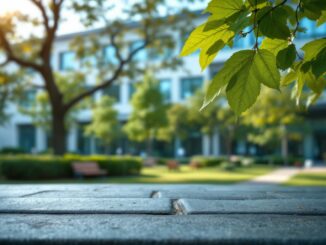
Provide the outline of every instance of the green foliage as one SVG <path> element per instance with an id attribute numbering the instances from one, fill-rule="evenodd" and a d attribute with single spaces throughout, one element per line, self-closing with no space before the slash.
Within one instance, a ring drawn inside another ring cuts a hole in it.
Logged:
<path id="1" fill-rule="evenodd" d="M 243 123 L 252 129 L 248 132 L 248 140 L 254 143 L 262 146 L 269 147 L 273 149 L 280 144 L 280 141 L 284 135 L 289 134 L 289 132 L 286 132 L 285 128 L 300 122 L 301 116 L 297 113 L 298 109 L 294 102 L 288 101 L 291 96 L 291 91 L 288 89 L 283 89 L 281 93 L 272 90 L 264 89 L 262 92 L 262 96 L 260 102 L 256 104 L 246 112 L 243 116 Z"/>
<path id="2" fill-rule="evenodd" d="M 150 141 L 158 137 L 158 133 L 160 129 L 167 126 L 167 106 L 164 102 L 163 96 L 161 94 L 159 89 L 158 82 L 151 73 L 147 73 L 144 78 L 142 82 L 137 83 L 136 90 L 131 100 L 132 107 L 133 109 L 129 119 L 124 127 L 124 130 L 129 138 L 132 140 L 140 142 L 146 141 Z"/>
<path id="3" fill-rule="evenodd" d="M 167 120 L 168 122 L 166 126 L 159 129 L 158 132 L 158 139 L 166 141 L 170 141 L 174 138 L 172 137 L 177 137 L 182 140 L 187 138 L 190 126 L 191 126 L 189 120 L 189 109 L 186 105 L 180 104 L 172 104 L 167 110 Z"/>
<path id="4" fill-rule="evenodd" d="M 87 157 L 75 155 L 67 155 L 64 157 L 42 156 L 16 155 L 18 156 L 0 156 L 0 165 L 2 169 L 2 173 L 5 178 L 15 180 L 42 180 L 55 179 L 72 178 L 73 174 L 71 166 L 72 162 L 97 162 L 101 168 L 106 169 L 108 172 L 109 176 L 114 176 L 135 175 L 140 173 L 142 166 L 142 160 L 136 157 L 108 156 L 91 156 Z"/>
<path id="5" fill-rule="evenodd" d="M 222 162 L 226 161 L 226 157 L 211 157 L 199 156 L 195 156 L 191 158 L 191 162 L 192 164 L 195 163 L 196 165 L 197 166 L 201 168 L 204 167 L 215 167 L 221 165 Z"/>
<path id="6" fill-rule="evenodd" d="M 42 127 L 50 132 L 51 128 L 50 127 L 52 119 L 51 106 L 48 92 L 43 90 L 38 90 L 32 87 L 30 91 L 34 91 L 36 95 L 35 100 L 28 106 L 18 106 L 20 112 L 28 116 L 32 119 L 34 125 Z M 79 72 L 68 72 L 64 74 L 55 73 L 55 78 L 58 86 L 62 94 L 65 101 L 68 101 L 80 93 L 86 91 L 86 79 L 84 74 Z M 71 110 L 70 110 L 65 119 L 65 122 L 68 127 L 76 120 L 77 113 L 81 110 L 89 107 L 91 100 L 92 99 L 88 98 L 81 103 L 76 106 Z M 20 94 L 16 95 L 17 100 L 23 102 L 24 98 L 24 93 L 27 93 L 26 88 L 22 88 Z M 31 83 L 34 78 L 31 76 L 26 76 L 26 83 L 22 84 L 28 87 Z"/>
<path id="7" fill-rule="evenodd" d="M 104 146 L 109 146 L 110 143 L 120 135 L 120 127 L 119 122 L 117 117 L 119 113 L 113 108 L 115 101 L 114 99 L 107 96 L 103 96 L 99 102 L 94 106 L 93 113 L 92 122 L 87 126 L 85 130 L 85 134 L 89 136 L 93 136 L 101 141 Z"/>
<path id="8" fill-rule="evenodd" d="M 225 63 L 223 67 L 212 80 L 208 87 L 202 108 L 204 108 L 216 99 L 221 92 L 225 89 L 228 103 L 237 115 L 242 114 L 255 103 L 260 93 L 261 86 L 263 85 L 276 90 L 280 90 L 280 85 L 286 86 L 295 80 L 297 85 L 293 88 L 298 104 L 302 93 L 302 88 L 306 85 L 312 90 L 312 94 L 307 100 L 308 105 L 317 100 L 326 85 L 326 57 L 325 38 L 313 41 L 303 46 L 304 56 L 300 55 L 294 43 L 297 34 L 304 31 L 300 26 L 300 22 L 304 17 L 316 21 L 318 25 L 325 22 L 326 1 L 322 0 L 283 1 L 251 0 L 211 0 L 205 12 L 209 14 L 206 22 L 195 28 L 188 38 L 181 52 L 181 56 L 188 55 L 200 48 L 199 62 L 202 69 L 206 68 L 226 45 L 232 47 L 233 40 L 237 37 L 247 38 L 249 34 L 254 33 L 256 41 L 252 50 L 243 50 L 233 54 Z M 282 84 L 279 69 L 284 70 Z M 259 39 L 263 39 L 261 45 Z M 295 62 L 298 57 L 299 61 Z"/>

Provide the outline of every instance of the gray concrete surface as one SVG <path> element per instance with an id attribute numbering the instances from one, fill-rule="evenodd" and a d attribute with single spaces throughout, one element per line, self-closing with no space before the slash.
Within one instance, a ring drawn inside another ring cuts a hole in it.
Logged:
<path id="1" fill-rule="evenodd" d="M 259 185 L 245 186 L 187 185 L 108 185 L 102 184 L 82 185 L 54 185 L 0 185 L 0 244 L 326 244 L 326 188 L 303 188 L 272 186 L 268 187 Z"/>

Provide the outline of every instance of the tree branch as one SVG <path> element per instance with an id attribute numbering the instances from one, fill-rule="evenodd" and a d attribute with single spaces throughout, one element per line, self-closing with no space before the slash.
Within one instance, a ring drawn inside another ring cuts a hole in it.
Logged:
<path id="1" fill-rule="evenodd" d="M 39 65 L 31 61 L 30 61 L 20 58 L 15 55 L 11 46 L 7 39 L 6 35 L 4 31 L 0 25 L 0 42 L 1 42 L 6 53 L 7 59 L 6 63 L 12 61 L 20 65 L 25 68 L 31 68 L 37 71 L 41 71 L 42 67 Z"/>
<path id="2" fill-rule="evenodd" d="M 40 11 L 42 16 L 45 29 L 48 31 L 50 30 L 49 22 L 49 18 L 46 12 L 46 10 L 42 2 L 38 0 L 31 0 L 34 4 Z"/>
<path id="3" fill-rule="evenodd" d="M 111 78 L 94 87 L 93 88 L 78 95 L 67 103 L 66 103 L 65 107 L 65 111 L 67 111 L 72 107 L 83 99 L 95 93 L 96 92 L 109 86 L 118 78 L 126 64 L 128 64 L 136 54 L 140 51 L 144 49 L 149 45 L 150 41 L 147 29 L 147 25 L 145 28 L 145 37 L 144 44 L 142 45 L 130 52 L 126 59 L 121 59 L 120 63 L 118 67 L 115 71 Z"/>

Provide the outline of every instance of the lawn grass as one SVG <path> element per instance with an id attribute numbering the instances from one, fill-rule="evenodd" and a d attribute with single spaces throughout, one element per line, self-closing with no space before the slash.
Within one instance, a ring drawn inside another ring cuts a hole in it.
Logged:
<path id="1" fill-rule="evenodd" d="M 159 166 L 151 168 L 144 168 L 140 176 L 119 177 L 97 178 L 80 180 L 76 179 L 51 180 L 47 181 L 24 181 L 20 182 L 16 181 L 0 181 L 3 183 L 124 183 L 147 184 L 151 183 L 164 184 L 230 184 L 248 180 L 260 175 L 266 174 L 274 169 L 274 167 L 261 165 L 255 165 L 253 166 L 237 168 L 231 171 L 227 171 L 220 168 L 214 168 L 192 169 L 187 166 L 182 166 L 180 171 L 170 171 L 164 166 Z"/>
<path id="2" fill-rule="evenodd" d="M 326 187 L 326 170 L 325 172 L 313 173 L 302 173 L 295 176 L 285 183 L 285 185 L 292 186 L 322 186 Z"/>

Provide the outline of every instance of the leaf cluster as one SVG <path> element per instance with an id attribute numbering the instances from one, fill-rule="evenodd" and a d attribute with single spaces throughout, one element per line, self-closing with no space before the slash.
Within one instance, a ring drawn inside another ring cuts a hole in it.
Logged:
<path id="1" fill-rule="evenodd" d="M 225 91 L 228 102 L 234 112 L 239 116 L 255 103 L 263 86 L 279 91 L 281 86 L 286 86 L 295 81 L 294 89 L 297 101 L 301 100 L 302 88 L 306 86 L 311 89 L 311 95 L 308 100 L 307 104 L 314 102 L 319 97 L 326 86 L 325 74 L 326 70 L 326 38 L 321 38 L 307 43 L 301 48 L 304 54 L 296 47 L 295 40 L 298 33 L 304 31 L 300 26 L 300 21 L 305 18 L 315 21 L 319 26 L 325 22 L 326 0 L 285 0 L 281 1 L 255 0 L 211 0 L 205 11 L 208 15 L 207 21 L 196 28 L 189 36 L 181 52 L 181 56 L 188 55 L 200 49 L 199 61 L 201 68 L 205 69 L 225 46 L 232 47 L 236 37 L 247 38 L 254 35 L 255 42 L 252 50 L 243 50 L 236 52 L 227 60 L 222 68 L 210 82 L 202 109 L 212 103 L 221 92 Z"/>

